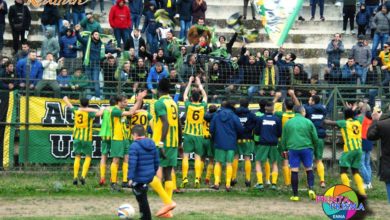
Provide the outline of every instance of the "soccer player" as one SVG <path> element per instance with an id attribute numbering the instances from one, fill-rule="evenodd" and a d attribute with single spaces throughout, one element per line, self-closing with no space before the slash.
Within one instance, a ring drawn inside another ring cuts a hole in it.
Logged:
<path id="1" fill-rule="evenodd" d="M 145 91 L 139 93 L 136 98 L 136 102 L 133 107 L 128 111 L 124 111 L 128 104 L 127 97 L 122 95 L 116 96 L 116 101 L 117 105 L 111 110 L 111 127 L 112 131 L 110 155 L 113 158 L 111 166 L 111 189 L 118 191 L 119 189 L 117 185 L 117 175 L 119 164 L 120 159 L 123 158 L 122 171 L 123 179 L 122 186 L 127 188 L 128 158 L 128 154 L 129 142 L 127 138 L 126 119 L 127 116 L 132 116 L 135 112 L 140 106 L 144 97 L 145 97 L 147 93 L 145 89 Z"/>
<path id="2" fill-rule="evenodd" d="M 153 179 L 158 169 L 159 165 L 159 154 L 154 143 L 151 139 L 145 137 L 145 133 L 144 126 L 140 125 L 133 126 L 131 131 L 133 142 L 130 148 L 129 153 L 129 158 L 128 183 L 132 190 L 135 196 L 138 203 L 141 215 L 140 219 L 145 220 L 151 220 L 152 218 L 147 196 L 148 186 L 147 186 Z"/>
<path id="3" fill-rule="evenodd" d="M 159 81 L 158 90 L 159 99 L 154 104 L 154 109 L 156 117 L 153 132 L 153 139 L 160 151 L 160 166 L 162 169 L 162 179 L 165 180 L 165 191 L 168 195 L 169 199 L 164 199 L 164 207 L 157 212 L 156 217 L 173 217 L 171 210 L 176 207 L 176 203 L 172 201 L 172 196 L 174 187 L 171 174 L 173 167 L 177 166 L 178 148 L 180 146 L 179 131 L 180 127 L 178 110 L 178 106 L 170 96 L 169 94 L 170 88 L 170 84 L 168 79 L 164 78 Z M 157 187 L 157 178 L 155 178 L 151 184 L 154 189 L 161 191 L 155 187 Z"/>
<path id="4" fill-rule="evenodd" d="M 196 79 L 196 83 L 199 87 L 199 91 L 195 90 L 191 91 L 191 101 L 188 100 L 188 95 L 192 84 L 195 78 L 191 76 L 184 92 L 183 99 L 185 103 L 186 118 L 184 130 L 184 138 L 183 143 L 184 151 L 182 163 L 182 181 L 181 188 L 185 188 L 188 183 L 188 178 L 187 178 L 189 166 L 189 154 L 193 152 L 195 153 L 195 188 L 199 188 L 202 169 L 202 158 L 204 153 L 203 148 L 203 122 L 205 113 L 207 110 L 207 95 L 202 86 L 198 77 Z"/>
<path id="5" fill-rule="evenodd" d="M 144 105 L 142 102 L 141 107 L 142 108 L 136 111 L 135 110 L 135 114 L 133 114 L 130 121 L 131 121 L 131 124 L 130 129 L 132 130 L 133 127 L 137 125 L 139 125 L 143 126 L 145 131 L 147 131 L 147 127 L 150 125 L 152 128 L 151 124 L 153 123 L 152 121 L 153 117 L 147 110 L 143 109 Z"/>
<path id="6" fill-rule="evenodd" d="M 261 138 L 258 142 L 258 146 L 256 146 L 256 167 L 257 183 L 255 188 L 260 190 L 264 189 L 262 175 L 261 163 L 268 161 L 272 164 L 272 189 L 276 189 L 277 180 L 278 174 L 278 168 L 277 164 L 280 159 L 280 154 L 277 148 L 278 140 L 281 136 L 282 129 L 281 120 L 277 117 L 273 115 L 274 109 L 274 103 L 268 102 L 265 108 L 265 115 L 258 119 L 255 128 L 255 134 L 259 135 Z"/>
<path id="7" fill-rule="evenodd" d="M 327 119 L 324 121 L 326 125 L 336 126 L 340 128 L 344 143 L 344 150 L 341 156 L 339 161 L 340 171 L 340 175 L 342 183 L 347 186 L 350 186 L 350 181 L 348 177 L 348 169 L 351 168 L 352 173 L 360 195 L 366 198 L 366 194 L 362 177 L 360 176 L 359 169 L 361 165 L 362 149 L 362 126 L 359 121 L 354 119 L 355 113 L 351 108 L 344 109 L 344 120 L 332 121 Z"/>
<path id="8" fill-rule="evenodd" d="M 286 99 L 284 102 L 285 111 L 284 112 L 280 111 L 276 111 L 275 114 L 277 116 L 281 119 L 282 123 L 282 128 L 283 128 L 287 121 L 295 117 L 296 114 L 293 111 L 294 103 L 291 99 Z M 285 185 L 290 187 L 291 183 L 291 175 L 290 177 L 291 172 L 290 170 L 288 158 L 284 155 L 282 168 L 284 177 Z M 276 100 L 280 98 L 282 94 L 278 91 L 275 95 L 274 103 L 276 104 Z M 281 148 L 278 149 L 281 150 Z"/>
<path id="9" fill-rule="evenodd" d="M 110 106 L 108 109 L 104 109 L 103 113 L 101 129 L 99 133 L 99 135 L 102 139 L 101 146 L 101 151 L 100 172 L 100 178 L 99 185 L 101 186 L 105 185 L 105 175 L 106 171 L 107 157 L 111 147 L 111 117 L 111 112 L 115 105 L 116 105 L 116 101 L 115 97 L 111 97 L 109 101 L 110 102 Z"/>
<path id="10" fill-rule="evenodd" d="M 89 104 L 89 100 L 85 98 L 80 99 L 80 107 L 74 107 L 70 102 L 66 95 L 63 99 L 67 107 L 72 109 L 74 116 L 73 142 L 73 150 L 75 154 L 74 168 L 74 172 L 73 185 L 78 185 L 78 174 L 80 166 L 81 154 L 83 154 L 86 156 L 83 165 L 80 181 L 82 185 L 85 185 L 85 179 L 90 165 L 93 148 L 92 144 L 93 122 L 94 118 L 102 115 L 103 110 L 98 111 L 97 109 L 88 108 Z"/>
<path id="11" fill-rule="evenodd" d="M 318 141 L 318 137 L 316 129 L 313 123 L 309 119 L 305 118 L 306 111 L 303 106 L 295 106 L 293 111 L 297 114 L 295 117 L 287 121 L 282 130 L 281 146 L 284 151 L 283 154 L 287 154 L 288 149 L 288 157 L 291 170 L 291 183 L 293 195 L 289 200 L 295 201 L 299 201 L 298 192 L 298 174 L 301 161 L 302 162 L 307 174 L 308 192 L 310 199 L 315 199 L 317 194 L 313 191 L 314 183 L 314 177 L 312 169 L 313 159 L 313 149 L 317 148 Z"/>
<path id="12" fill-rule="evenodd" d="M 210 179 L 213 171 L 214 165 L 214 151 L 215 151 L 212 140 L 210 132 L 210 123 L 214 115 L 218 108 L 216 105 L 209 105 L 209 110 L 206 114 L 204 118 L 203 125 L 203 132 L 204 138 L 203 142 L 204 156 L 203 161 L 205 161 L 207 157 L 209 160 L 206 171 L 205 184 L 208 185 L 210 184 Z"/>
<path id="13" fill-rule="evenodd" d="M 219 187 L 221 175 L 221 164 L 226 163 L 226 191 L 231 192 L 232 167 L 232 163 L 234 158 L 234 153 L 237 147 L 237 136 L 245 131 L 242 126 L 238 117 L 234 112 L 234 105 L 227 101 L 222 102 L 222 107 L 214 116 L 211 122 L 210 126 L 210 130 L 215 149 L 215 163 L 214 172 L 215 184 L 211 188 L 219 191 Z"/>
<path id="14" fill-rule="evenodd" d="M 237 149 L 233 162 L 233 171 L 231 185 L 234 186 L 237 182 L 237 173 L 239 160 L 239 156 L 242 155 L 244 156 L 245 164 L 245 183 L 246 187 L 250 187 L 251 183 L 251 156 L 254 151 L 253 130 L 256 125 L 256 115 L 249 110 L 249 100 L 243 97 L 240 101 L 240 107 L 236 109 L 235 113 L 239 118 L 242 125 L 244 129 L 244 132 L 238 136 L 238 140 Z"/>

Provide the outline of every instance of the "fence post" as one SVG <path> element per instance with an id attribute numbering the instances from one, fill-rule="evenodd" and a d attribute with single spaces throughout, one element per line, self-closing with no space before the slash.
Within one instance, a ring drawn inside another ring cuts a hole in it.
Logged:
<path id="1" fill-rule="evenodd" d="M 24 157 L 24 165 L 26 166 L 28 162 L 28 155 L 29 137 L 29 109 L 30 87 L 29 82 L 30 84 L 29 74 L 26 74 L 26 82 L 25 86 L 26 90 L 25 105 L 26 103 L 25 120 L 25 136 Z"/>
<path id="2" fill-rule="evenodd" d="M 337 160 L 336 153 L 336 141 L 335 141 L 337 137 L 336 129 L 333 126 L 332 131 L 332 169 L 335 169 L 336 161 Z M 333 91 L 333 101 L 332 120 L 336 120 L 338 112 L 337 111 L 337 107 L 338 99 L 337 101 L 339 90 L 338 92 L 338 87 L 335 87 Z"/>

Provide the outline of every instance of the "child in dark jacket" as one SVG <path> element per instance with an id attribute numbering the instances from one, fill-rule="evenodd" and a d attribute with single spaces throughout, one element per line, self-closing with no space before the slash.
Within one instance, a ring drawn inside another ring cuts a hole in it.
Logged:
<path id="1" fill-rule="evenodd" d="M 358 35 L 362 34 L 364 35 L 366 34 L 366 30 L 368 27 L 370 20 L 370 16 L 369 12 L 366 8 L 365 4 L 362 4 L 360 7 L 360 11 L 357 13 L 356 18 L 356 22 L 358 25 Z"/>
<path id="2" fill-rule="evenodd" d="M 129 152 L 129 163 L 128 178 L 128 182 L 131 187 L 139 206 L 141 217 L 140 219 L 147 220 L 151 220 L 151 213 L 147 197 L 148 185 L 153 179 L 158 169 L 159 165 L 159 154 L 156 147 L 154 143 L 151 139 L 145 137 L 145 131 L 142 125 L 135 125 L 131 131 L 134 142 L 131 144 Z"/>

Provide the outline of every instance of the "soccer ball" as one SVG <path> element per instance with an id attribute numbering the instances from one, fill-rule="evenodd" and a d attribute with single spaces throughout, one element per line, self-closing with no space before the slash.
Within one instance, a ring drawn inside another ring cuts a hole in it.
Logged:
<path id="1" fill-rule="evenodd" d="M 129 219 L 135 215 L 135 211 L 133 207 L 131 206 L 133 205 L 127 204 L 122 204 L 118 209 L 117 215 L 118 215 L 120 219 Z"/>

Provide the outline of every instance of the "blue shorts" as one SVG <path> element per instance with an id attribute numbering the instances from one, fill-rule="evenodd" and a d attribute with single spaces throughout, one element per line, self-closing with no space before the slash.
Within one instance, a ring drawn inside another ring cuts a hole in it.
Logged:
<path id="1" fill-rule="evenodd" d="M 290 150 L 288 151 L 289 161 L 290 168 L 299 168 L 300 166 L 300 162 L 302 162 L 305 168 L 309 168 L 312 167 L 313 163 L 313 149 L 311 148 L 306 148 L 308 149 L 296 150 Z"/>

